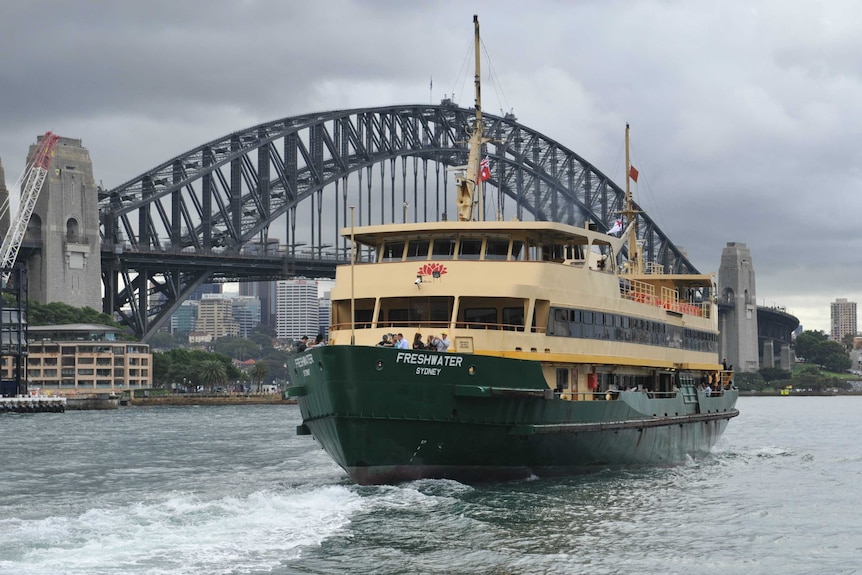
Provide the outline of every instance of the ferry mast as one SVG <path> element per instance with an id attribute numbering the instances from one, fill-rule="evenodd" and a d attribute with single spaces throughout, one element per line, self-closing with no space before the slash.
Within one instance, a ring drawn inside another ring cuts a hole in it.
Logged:
<path id="1" fill-rule="evenodd" d="M 470 221 L 474 219 L 473 208 L 477 201 L 476 197 L 478 194 L 479 211 L 479 218 L 482 217 L 483 210 L 481 194 L 477 190 L 480 179 L 479 175 L 481 158 L 481 148 L 484 143 L 491 140 L 483 136 L 483 127 L 481 101 L 480 46 L 480 32 L 478 16 L 474 15 L 473 20 L 474 24 L 475 64 L 474 82 L 475 88 L 475 122 L 468 142 L 468 161 L 465 170 L 456 175 L 458 217 L 458 221 Z"/>

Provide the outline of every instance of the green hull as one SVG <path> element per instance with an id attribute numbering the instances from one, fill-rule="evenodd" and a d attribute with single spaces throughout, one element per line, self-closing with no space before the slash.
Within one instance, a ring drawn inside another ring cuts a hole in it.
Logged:
<path id="1" fill-rule="evenodd" d="M 423 478 L 448 478 L 466 482 L 581 473 L 603 469 L 650 465 L 675 465 L 707 454 L 723 432 L 729 419 L 737 415 L 735 389 L 710 397 L 692 389 L 668 398 L 653 398 L 642 392 L 621 392 L 617 400 L 573 401 L 558 399 L 546 386 L 539 362 L 471 355 L 374 347 L 331 346 L 314 349 L 296 357 L 291 368 L 294 384 L 288 392 L 297 399 L 304 420 L 299 432 L 310 432 L 355 482 L 362 484 L 388 483 Z"/>

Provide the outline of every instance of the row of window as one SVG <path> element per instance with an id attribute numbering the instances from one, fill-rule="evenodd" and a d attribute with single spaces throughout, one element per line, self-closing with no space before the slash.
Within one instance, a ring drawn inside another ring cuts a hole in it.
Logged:
<path id="1" fill-rule="evenodd" d="M 717 334 L 672 325 L 657 321 L 611 313 L 596 312 L 591 310 L 560 308 L 552 308 L 547 334 L 555 336 L 619 341 L 704 352 L 717 352 Z"/>
<path id="2" fill-rule="evenodd" d="M 125 356 L 109 358 L 99 357 L 73 357 L 63 357 L 60 365 L 67 366 L 82 365 L 117 366 L 125 366 Z M 41 357 L 32 355 L 28 357 L 28 365 L 33 366 L 37 366 L 41 365 L 50 366 L 58 365 L 58 358 L 54 357 Z M 128 365 L 133 366 L 141 365 L 147 367 L 149 358 L 130 357 L 128 360 Z"/>
<path id="3" fill-rule="evenodd" d="M 524 241 L 511 241 L 507 238 L 466 238 L 457 238 L 412 239 L 408 241 L 390 241 L 383 243 L 377 260 L 382 262 L 424 260 L 431 258 L 443 260 L 449 259 L 470 260 L 484 259 L 489 260 L 520 260 L 523 256 Z"/>
<path id="4" fill-rule="evenodd" d="M 121 377 L 126 376 L 125 369 L 100 369 L 80 368 L 76 371 L 78 376 L 92 376 L 111 377 L 109 376 Z M 28 377 L 58 377 L 58 369 L 31 369 L 28 369 Z M 127 374 L 132 377 L 141 376 L 148 376 L 148 369 L 130 369 Z M 75 369 L 67 369 L 65 368 L 59 371 L 62 377 L 75 377 Z"/>
<path id="5" fill-rule="evenodd" d="M 46 386 L 64 388 L 91 388 L 95 387 L 112 388 L 149 387 L 150 383 L 147 379 L 135 380 L 121 380 L 119 379 L 111 381 L 110 379 L 86 380 L 78 380 L 76 384 L 75 379 L 65 379 L 59 382 L 59 386 L 57 380 L 47 380 L 31 379 L 29 382 L 31 386 Z"/>
<path id="6" fill-rule="evenodd" d="M 149 350 L 148 346 L 138 346 L 134 345 L 120 346 L 99 346 L 85 345 L 69 346 L 65 345 L 61 346 L 55 345 L 30 344 L 28 347 L 30 353 L 61 353 L 62 355 L 93 354 L 93 353 L 102 354 L 124 355 L 131 354 L 149 354 Z"/>

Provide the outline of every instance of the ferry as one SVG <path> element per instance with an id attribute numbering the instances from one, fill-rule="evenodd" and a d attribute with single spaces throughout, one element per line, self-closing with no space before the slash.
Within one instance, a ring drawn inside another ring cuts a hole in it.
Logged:
<path id="1" fill-rule="evenodd" d="M 643 262 L 629 181 L 636 176 L 630 164 L 626 126 L 626 207 L 607 234 L 589 223 L 582 227 L 547 221 L 480 221 L 475 218 L 478 188 L 483 179 L 482 147 L 488 140 L 482 134 L 478 55 L 476 59 L 476 119 L 468 145 L 468 162 L 456 177 L 458 221 L 372 225 L 341 230 L 353 246 L 350 264 L 338 267 L 332 297 L 332 324 L 328 342 L 296 355 L 289 366 L 292 382 L 287 395 L 296 399 L 303 419 L 296 433 L 312 436 L 356 484 L 377 484 L 429 478 L 474 482 L 574 474 L 642 466 L 671 466 L 708 455 L 732 418 L 738 415 L 732 375 L 718 360 L 719 337 L 714 276 L 707 274 L 675 274 L 654 262 Z M 408 346 L 379 345 L 390 334 L 402 335 Z M 479 23 L 474 15 L 475 45 L 479 50 Z M 358 247 L 374 256 L 360 260 Z"/>

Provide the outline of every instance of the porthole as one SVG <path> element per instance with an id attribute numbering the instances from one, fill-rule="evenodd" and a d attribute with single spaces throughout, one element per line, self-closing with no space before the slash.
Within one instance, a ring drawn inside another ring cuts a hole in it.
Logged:
<path id="1" fill-rule="evenodd" d="M 476 370 L 474 366 L 470 366 L 468 369 L 468 374 L 471 376 L 475 375 Z"/>
<path id="2" fill-rule="evenodd" d="M 383 369 L 383 365 L 384 365 L 382 360 L 377 360 L 376 365 L 376 370 L 380 371 L 381 370 Z"/>

